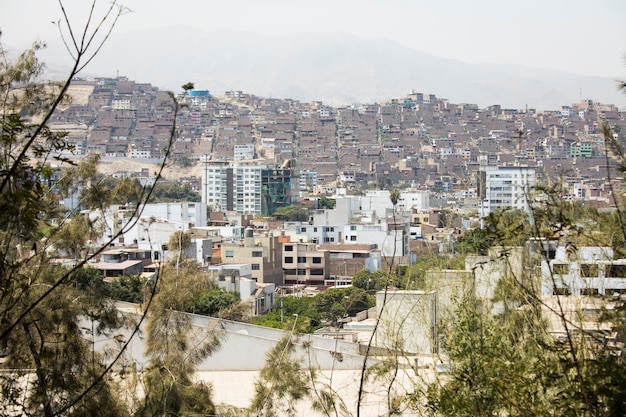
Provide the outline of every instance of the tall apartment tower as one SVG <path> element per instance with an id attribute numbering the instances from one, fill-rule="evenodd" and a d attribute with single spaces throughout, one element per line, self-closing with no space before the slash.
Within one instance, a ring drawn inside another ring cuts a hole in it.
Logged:
<path id="1" fill-rule="evenodd" d="M 287 164 L 278 168 L 270 168 L 264 164 L 258 164 L 258 161 L 205 161 L 202 172 L 202 202 L 204 202 L 215 211 L 235 211 L 242 214 L 258 214 L 267 215 L 272 214 L 277 208 L 292 204 L 292 170 Z"/>
<path id="2" fill-rule="evenodd" d="M 488 216 L 491 211 L 499 209 L 510 208 L 523 210 L 529 212 L 529 197 L 536 183 L 535 172 L 535 168 L 518 166 L 504 167 L 485 166 L 479 170 L 478 175 L 479 214 L 481 218 Z"/>

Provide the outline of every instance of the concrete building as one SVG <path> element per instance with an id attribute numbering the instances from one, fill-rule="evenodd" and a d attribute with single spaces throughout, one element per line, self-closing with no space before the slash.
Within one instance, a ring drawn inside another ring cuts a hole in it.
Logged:
<path id="1" fill-rule="evenodd" d="M 279 168 L 266 168 L 261 171 L 261 188 L 260 192 L 261 206 L 261 215 L 272 215 L 278 208 L 290 206 L 294 200 L 294 185 L 292 182 L 292 172 L 288 162 Z"/>
<path id="2" fill-rule="evenodd" d="M 250 304 L 251 309 L 250 313 L 254 316 L 266 313 L 275 307 L 275 284 L 258 284 L 252 277 L 252 264 L 223 264 L 221 265 L 213 265 L 208 267 L 208 273 L 212 280 L 217 283 L 218 287 L 229 292 L 238 292 L 240 296 L 240 300 Z"/>
<path id="3" fill-rule="evenodd" d="M 231 162 L 205 160 L 202 172 L 202 201 L 217 211 L 234 211 L 244 214 L 267 214 L 274 209 L 292 204 L 292 170 L 287 166 L 274 169 L 264 164 L 260 164 L 256 161 L 229 161 Z"/>
<path id="4" fill-rule="evenodd" d="M 221 261 L 225 264 L 251 264 L 251 274 L 253 279 L 260 283 L 272 283 L 276 285 L 283 285 L 282 254 L 282 244 L 279 240 L 279 236 L 275 236 L 270 233 L 265 233 L 260 236 L 254 236 L 254 231 L 250 227 L 245 230 L 243 240 L 236 242 L 222 242 L 220 250 Z"/>
<path id="5" fill-rule="evenodd" d="M 307 225 L 303 225 L 297 226 L 297 228 L 299 233 L 307 236 L 308 243 L 309 242 L 321 244 L 336 243 L 341 243 L 342 237 L 341 228 L 336 226 L 327 226 Z"/>
<path id="6" fill-rule="evenodd" d="M 568 253 L 567 247 L 557 247 L 554 259 L 549 260 L 542 260 L 541 268 L 542 280 L 542 296 L 563 295 L 571 295 L 575 296 L 586 295 L 611 295 L 615 293 L 626 293 L 626 259 L 613 260 L 613 249 L 606 247 L 585 247 L 577 248 L 574 253 Z"/>
<path id="7" fill-rule="evenodd" d="M 283 245 L 283 271 L 285 284 L 325 285 L 330 277 L 330 253 L 320 249 L 320 245 L 313 243 L 284 242 Z"/>
<path id="8" fill-rule="evenodd" d="M 368 244 L 356 245 L 344 243 L 345 244 L 324 244 L 320 245 L 320 249 L 329 252 L 330 270 L 330 275 L 329 285 L 336 285 L 351 284 L 353 276 L 361 270 L 366 269 L 372 272 L 381 269 L 382 263 L 381 255 L 376 244 Z"/>
<path id="9" fill-rule="evenodd" d="M 311 216 L 311 223 L 316 226 L 343 226 L 349 224 L 355 214 L 361 210 L 359 197 L 355 196 L 337 196 L 335 199 L 335 208 L 331 209 L 321 209 L 315 210 Z"/>
<path id="10" fill-rule="evenodd" d="M 101 253 L 101 261 L 89 266 L 99 270 L 102 274 L 105 280 L 121 276 L 138 275 L 144 272 L 144 268 L 152 264 L 151 251 L 133 248 L 112 248 Z"/>
<path id="11" fill-rule="evenodd" d="M 234 161 L 250 160 L 254 158 L 255 154 L 255 149 L 253 144 L 243 144 L 239 145 L 235 144 L 234 147 Z"/>
<path id="12" fill-rule="evenodd" d="M 308 169 L 300 171 L 299 176 L 299 182 L 298 182 L 300 193 L 301 198 L 305 193 L 313 191 L 318 184 L 317 177 L 317 171 Z"/>
<path id="13" fill-rule="evenodd" d="M 410 252 L 409 240 L 410 236 L 410 230 L 408 222 L 400 222 L 395 225 L 390 223 L 384 222 L 373 224 L 352 224 L 343 227 L 343 243 L 354 245 L 369 244 L 375 243 L 380 250 L 382 257 L 400 257 L 407 256 Z"/>
<path id="14" fill-rule="evenodd" d="M 529 201 L 530 195 L 535 185 L 535 169 L 531 167 L 514 166 L 498 167 L 487 166 L 481 168 L 479 172 L 478 191 L 480 200 L 479 211 L 481 218 L 488 216 L 491 211 L 499 209 L 511 208 L 529 211 Z"/>

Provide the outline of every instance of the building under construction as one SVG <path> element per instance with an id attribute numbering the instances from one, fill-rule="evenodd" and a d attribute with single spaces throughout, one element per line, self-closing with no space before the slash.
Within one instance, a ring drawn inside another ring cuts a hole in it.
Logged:
<path id="1" fill-rule="evenodd" d="M 293 192 L 292 188 L 293 180 L 293 170 L 291 164 L 291 160 L 286 160 L 280 167 L 263 169 L 261 172 L 261 211 L 263 215 L 272 215 L 278 208 L 288 206 L 292 204 L 292 198 Z"/>

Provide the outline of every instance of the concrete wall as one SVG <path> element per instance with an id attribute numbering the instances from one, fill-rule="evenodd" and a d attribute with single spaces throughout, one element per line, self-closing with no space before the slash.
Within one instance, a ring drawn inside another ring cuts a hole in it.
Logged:
<path id="1" fill-rule="evenodd" d="M 189 341 L 191 345 L 206 339 L 207 335 L 218 333 L 223 340 L 220 349 L 197 366 L 197 371 L 249 371 L 260 370 L 265 364 L 267 352 L 282 338 L 290 332 L 242 323 L 229 321 L 198 315 L 187 314 L 193 327 L 192 333 L 194 340 Z M 297 355 L 306 359 L 306 363 L 321 369 L 361 369 L 364 358 L 359 353 L 359 344 L 311 335 L 301 335 L 298 339 L 299 349 Z M 127 360 L 134 360 L 140 369 L 148 365 L 148 359 L 145 355 L 145 321 L 142 326 L 142 337 L 136 336 L 131 340 L 127 353 Z M 138 318 L 139 313 L 138 306 L 128 303 L 118 303 L 119 308 L 126 314 Z M 112 339 L 101 338 L 96 344 L 97 348 L 102 349 L 115 343 Z M 130 330 L 126 330 L 124 336 L 129 338 Z M 311 345 L 308 349 L 303 348 L 305 344 Z M 92 328 L 90 324 L 84 327 Z"/>
<path id="2" fill-rule="evenodd" d="M 437 313 L 437 300 L 435 291 L 378 291 L 376 295 L 377 314 L 379 321 L 375 336 L 375 345 L 381 348 L 396 349 L 412 353 L 433 353 L 437 352 L 436 335 Z"/>

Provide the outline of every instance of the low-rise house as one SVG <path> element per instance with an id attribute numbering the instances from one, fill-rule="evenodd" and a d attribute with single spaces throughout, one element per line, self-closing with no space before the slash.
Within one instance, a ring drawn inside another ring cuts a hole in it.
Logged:
<path id="1" fill-rule="evenodd" d="M 102 273 L 105 280 L 109 280 L 121 276 L 139 275 L 143 273 L 145 268 L 152 265 L 151 253 L 149 250 L 145 250 L 134 248 L 117 248 L 110 249 L 102 253 L 100 262 L 90 265 L 94 268 L 97 269 Z"/>
<path id="2" fill-rule="evenodd" d="M 330 261 L 329 252 L 320 249 L 320 245 L 313 243 L 305 243 L 287 242 L 283 244 L 283 259 L 282 264 L 285 284 L 324 285 L 330 278 Z"/>
<path id="3" fill-rule="evenodd" d="M 253 228 L 249 227 L 245 229 L 244 238 L 237 241 L 226 242 L 222 242 L 221 247 L 221 259 L 223 263 L 232 264 L 250 263 L 252 266 L 252 278 L 260 283 L 272 283 L 278 285 L 283 284 L 282 257 L 282 244 L 279 240 L 279 236 L 275 236 L 271 233 L 265 232 L 261 235 L 255 237 Z"/>
<path id="4" fill-rule="evenodd" d="M 274 308 L 275 302 L 275 285 L 258 283 L 252 278 L 252 264 L 222 264 L 220 265 L 213 265 L 208 267 L 208 272 L 212 280 L 217 283 L 218 287 L 230 292 L 239 292 L 241 302 L 250 303 L 251 309 L 251 314 L 254 316 L 263 314 Z"/>

